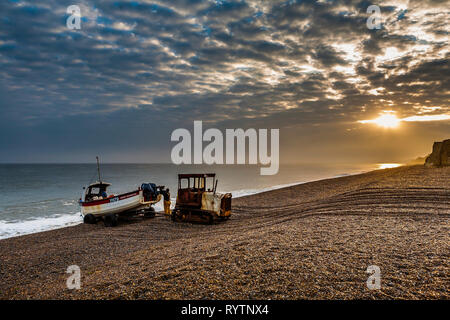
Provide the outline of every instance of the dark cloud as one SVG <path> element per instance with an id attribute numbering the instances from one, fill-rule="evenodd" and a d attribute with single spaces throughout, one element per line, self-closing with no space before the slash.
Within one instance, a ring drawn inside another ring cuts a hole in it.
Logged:
<path id="1" fill-rule="evenodd" d="M 393 0 L 381 6 L 383 21 L 381 29 L 369 30 L 366 25 L 368 1 L 259 1 L 203 1 L 199 0 L 151 1 L 79 1 L 83 17 L 81 30 L 68 30 L 66 26 L 67 8 L 74 1 L 64 0 L 29 1 L 7 0 L 0 3 L 0 161 L 43 161 L 51 155 L 52 159 L 88 159 L 96 149 L 119 159 L 123 149 L 135 153 L 141 161 L 167 161 L 170 148 L 170 130 L 191 125 L 193 120 L 203 120 L 219 127 L 250 126 L 288 128 L 291 135 L 284 135 L 285 143 L 295 146 L 295 127 L 320 126 L 323 135 L 334 136 L 337 124 L 344 124 L 352 130 L 355 122 L 375 115 L 382 110 L 396 110 L 400 116 L 449 112 L 448 15 L 445 1 L 410 1 L 406 9 L 402 0 Z M 440 138 L 450 133 L 448 128 L 442 124 L 434 135 Z"/>

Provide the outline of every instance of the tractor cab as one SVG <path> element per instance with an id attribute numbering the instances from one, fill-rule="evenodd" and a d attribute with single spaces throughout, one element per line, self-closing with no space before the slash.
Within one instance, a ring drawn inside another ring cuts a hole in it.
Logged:
<path id="1" fill-rule="evenodd" d="M 223 220 L 228 218 L 231 214 L 231 200 L 232 196 L 230 193 L 220 194 L 216 192 L 218 181 L 215 174 L 211 173 L 205 174 L 178 174 L 178 191 L 175 209 L 172 213 L 172 220 L 177 221 L 193 221 L 198 220 L 201 222 L 213 223 L 216 218 Z"/>
<path id="2" fill-rule="evenodd" d="M 197 207 L 201 207 L 202 198 L 203 192 L 215 192 L 216 183 L 215 174 L 178 174 L 178 185 L 177 204 L 181 204 L 187 206 Z"/>

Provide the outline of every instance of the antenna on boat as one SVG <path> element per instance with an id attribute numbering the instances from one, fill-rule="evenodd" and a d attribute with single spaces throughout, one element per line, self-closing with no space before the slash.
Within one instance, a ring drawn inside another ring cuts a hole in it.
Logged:
<path id="1" fill-rule="evenodd" d="M 101 183 L 100 169 L 99 162 L 99 157 L 97 156 L 96 155 L 97 167 L 99 182 Z"/>

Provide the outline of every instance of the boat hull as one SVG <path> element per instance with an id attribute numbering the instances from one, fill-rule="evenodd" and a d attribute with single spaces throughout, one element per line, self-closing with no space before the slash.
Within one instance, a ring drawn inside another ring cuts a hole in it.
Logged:
<path id="1" fill-rule="evenodd" d="M 94 201 L 86 202 L 81 202 L 81 212 L 83 216 L 90 214 L 97 216 L 104 216 L 110 214 L 119 214 L 128 212 L 133 211 L 143 210 L 150 208 L 152 204 L 159 202 L 162 196 L 158 194 L 158 198 L 152 201 L 145 201 L 143 195 L 142 190 L 136 190 L 138 191 L 131 192 L 113 197 Z"/>

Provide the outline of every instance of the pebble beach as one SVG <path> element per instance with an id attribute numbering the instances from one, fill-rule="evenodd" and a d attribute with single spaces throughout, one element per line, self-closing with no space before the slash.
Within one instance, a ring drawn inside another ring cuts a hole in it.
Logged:
<path id="1" fill-rule="evenodd" d="M 210 225 L 174 223 L 160 212 L 152 219 L 137 217 L 122 221 L 114 228 L 107 228 L 101 223 L 94 225 L 80 225 L 7 239 L 0 240 L 0 299 L 450 299 L 450 167 L 432 168 L 421 166 L 407 166 L 392 169 L 378 170 L 362 174 L 317 181 L 233 199 L 231 220 Z M 66 285 L 67 268 L 72 265 L 80 266 L 81 273 L 81 289 L 69 290 Z M 380 267 L 381 285 L 380 290 L 369 290 L 366 283 L 369 275 L 366 271 L 371 264 Z"/>

